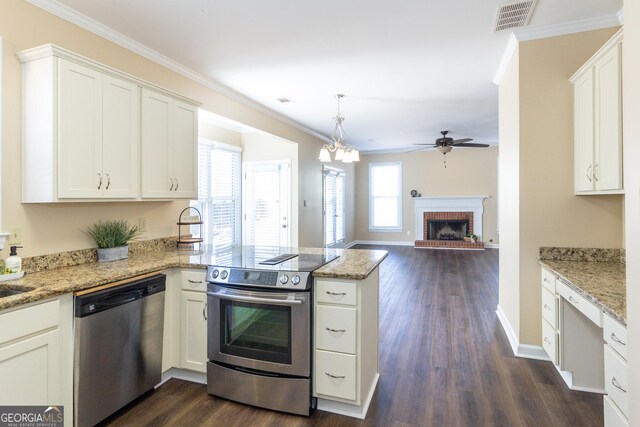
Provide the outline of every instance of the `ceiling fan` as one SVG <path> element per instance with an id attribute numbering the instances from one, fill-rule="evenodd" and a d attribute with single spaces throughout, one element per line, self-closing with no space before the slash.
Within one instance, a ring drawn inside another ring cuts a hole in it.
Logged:
<path id="1" fill-rule="evenodd" d="M 441 153 L 446 154 L 451 151 L 453 147 L 489 147 L 489 144 L 469 143 L 469 142 L 474 140 L 471 138 L 464 138 L 455 140 L 451 137 L 447 137 L 448 131 L 441 131 L 442 137 L 435 140 L 435 144 L 427 143 L 418 143 L 413 145 L 423 145 L 428 146 L 420 149 L 430 148 L 434 147 L 438 149 Z"/>
<path id="2" fill-rule="evenodd" d="M 470 138 L 464 138 L 455 140 L 450 137 L 446 137 L 449 131 L 445 131 L 441 131 L 442 137 L 435 140 L 435 144 L 427 143 L 418 143 L 413 145 L 423 145 L 427 147 L 417 149 L 412 151 L 416 151 L 423 150 L 429 148 L 435 148 L 439 151 L 444 155 L 445 155 L 453 149 L 453 147 L 489 147 L 489 144 L 472 143 L 468 143 L 474 139 Z M 445 169 L 446 167 L 446 156 L 444 161 Z"/>

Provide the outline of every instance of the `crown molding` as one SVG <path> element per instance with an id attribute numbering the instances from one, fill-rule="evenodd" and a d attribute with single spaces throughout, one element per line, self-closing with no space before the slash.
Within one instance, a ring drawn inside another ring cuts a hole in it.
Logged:
<path id="1" fill-rule="evenodd" d="M 500 61 L 497 69 L 492 80 L 494 84 L 499 85 L 510 62 L 512 57 L 516 50 L 518 46 L 518 40 L 514 34 L 512 33 L 509 38 L 507 45 L 504 51 Z"/>
<path id="2" fill-rule="evenodd" d="M 623 18 L 623 10 L 621 9 L 617 14 L 559 24 L 520 29 L 513 32 L 504 51 L 493 79 L 494 84 L 499 85 L 506 69 L 518 44 L 521 42 L 588 31 L 613 27 L 621 25 Z"/>
<path id="3" fill-rule="evenodd" d="M 183 65 L 145 45 L 134 40 L 95 20 L 55 0 L 25 0 L 29 3 L 78 26 L 140 55 L 189 79 L 244 105 L 325 142 L 331 142 L 330 138 L 261 104 L 254 100 L 214 80 Z"/>

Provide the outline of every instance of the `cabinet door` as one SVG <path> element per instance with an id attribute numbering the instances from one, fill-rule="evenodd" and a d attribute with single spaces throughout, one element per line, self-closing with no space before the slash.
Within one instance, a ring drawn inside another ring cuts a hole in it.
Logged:
<path id="1" fill-rule="evenodd" d="M 207 326 L 206 293 L 185 291 L 181 291 L 181 367 L 183 368 L 201 372 L 206 372 L 207 351 Z"/>
<path id="2" fill-rule="evenodd" d="M 593 71 L 590 69 L 583 74 L 574 84 L 574 189 L 576 193 L 586 191 L 590 191 L 594 190 L 593 173 L 594 141 L 594 106 Z"/>
<path id="3" fill-rule="evenodd" d="M 141 175 L 142 183 L 142 198 L 166 198 L 173 197 L 172 190 L 174 185 L 169 176 L 171 140 L 172 129 L 171 120 L 172 99 L 166 96 L 148 90 L 142 89 L 142 135 L 141 139 L 142 149 Z"/>
<path id="4" fill-rule="evenodd" d="M 134 198 L 138 196 L 139 169 L 139 90 L 137 85 L 105 75 L 103 79 L 103 136 L 102 140 L 103 176 L 103 198 Z"/>
<path id="5" fill-rule="evenodd" d="M 197 109 L 190 105 L 181 102 L 175 101 L 173 111 L 173 136 L 172 140 L 173 144 L 171 158 L 173 162 L 171 175 L 175 180 L 176 184 L 174 188 L 174 193 L 173 197 L 190 198 L 197 198 L 197 171 L 196 167 L 197 163 L 196 157 L 197 153 Z"/>
<path id="6" fill-rule="evenodd" d="M 86 67 L 65 60 L 59 59 L 58 112 L 58 198 L 102 198 L 102 187 L 100 183 L 102 167 L 102 74 Z"/>
<path id="7" fill-rule="evenodd" d="M 4 405 L 57 405 L 62 403 L 60 392 L 60 367 L 58 343 L 59 343 L 58 330 L 53 330 L 48 332 L 15 342 L 7 346 L 0 348 L 0 378 L 2 378 L 2 387 L 0 387 L 0 401 Z"/>
<path id="8" fill-rule="evenodd" d="M 622 135 L 621 112 L 621 95 L 620 44 L 608 51 L 594 66 L 595 80 L 595 131 L 596 143 L 595 182 L 597 190 L 613 190 L 622 189 Z"/>

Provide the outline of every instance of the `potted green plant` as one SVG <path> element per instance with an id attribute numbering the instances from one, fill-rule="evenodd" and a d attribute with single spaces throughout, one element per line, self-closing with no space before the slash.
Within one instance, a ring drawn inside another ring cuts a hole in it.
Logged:
<path id="1" fill-rule="evenodd" d="M 127 243 L 132 239 L 138 237 L 141 233 L 137 225 L 129 226 L 126 220 L 111 220 L 107 221 L 101 221 L 88 228 L 85 233 L 91 237 L 98 247 L 98 262 L 103 262 L 119 260 L 128 258 L 128 247 Z"/>

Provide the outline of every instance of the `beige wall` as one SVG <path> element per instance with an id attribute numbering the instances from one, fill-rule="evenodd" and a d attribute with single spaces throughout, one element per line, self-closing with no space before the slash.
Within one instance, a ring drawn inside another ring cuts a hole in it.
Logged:
<path id="1" fill-rule="evenodd" d="M 298 226 L 298 196 L 299 192 L 298 187 L 298 145 L 286 140 L 261 132 L 242 133 L 242 147 L 243 145 L 242 160 L 243 164 L 247 162 L 278 161 L 288 161 L 291 167 L 290 172 L 291 197 L 290 204 L 291 217 L 289 222 L 291 229 L 291 245 L 295 247 L 298 246 L 299 229 Z"/>
<path id="2" fill-rule="evenodd" d="M 573 196 L 573 88 L 567 79 L 616 32 L 614 28 L 524 42 L 519 45 L 519 55 L 512 60 L 518 61 L 519 97 L 519 137 L 500 141 L 500 149 L 512 153 L 516 144 L 519 151 L 519 167 L 500 171 L 501 188 L 509 185 L 510 180 L 519 180 L 519 192 L 517 201 L 502 196 L 502 202 L 506 204 L 518 203 L 519 226 L 518 240 L 501 241 L 501 265 L 513 253 L 518 253 L 519 261 L 501 269 L 500 290 L 514 286 L 513 280 L 517 280 L 519 296 L 514 293 L 500 297 L 500 305 L 513 316 L 512 304 L 519 306 L 519 327 L 516 331 L 520 343 L 540 345 L 541 341 L 540 269 L 537 262 L 539 246 L 608 247 L 616 248 L 623 246 L 622 196 Z M 500 105 L 501 117 L 514 116 L 504 110 L 514 105 Z M 510 96 L 506 87 L 501 89 L 501 98 Z M 501 128 L 508 128 L 510 123 L 501 123 Z M 518 323 L 510 318 L 512 325 Z"/>
<path id="3" fill-rule="evenodd" d="M 519 254 L 520 234 L 520 154 L 519 137 L 520 133 L 519 48 L 517 47 L 502 78 L 499 88 L 499 185 L 500 202 L 498 210 L 501 238 L 501 249 L 499 253 L 499 306 L 509 321 L 514 332 L 520 330 L 520 289 L 519 284 L 520 258 Z"/>
<path id="4" fill-rule="evenodd" d="M 242 133 L 220 127 L 200 120 L 198 124 L 198 136 L 214 141 L 239 147 L 242 147 Z"/>
<path id="5" fill-rule="evenodd" d="M 424 196 L 468 196 L 487 195 L 491 198 L 484 200 L 483 233 L 482 239 L 486 242 L 498 243 L 497 222 L 497 146 L 488 148 L 454 148 L 446 157 L 446 169 L 443 164 L 444 156 L 436 150 L 407 153 L 392 153 L 361 155 L 361 160 L 356 167 L 357 182 L 356 203 L 356 240 L 408 242 L 415 242 L 415 207 L 410 195 L 410 190 L 415 189 Z M 402 161 L 402 232 L 369 232 L 369 182 L 369 163 Z"/>
<path id="6" fill-rule="evenodd" d="M 0 4 L 0 34 L 4 40 L 3 65 L 3 82 L 2 211 L 3 228 L 21 227 L 23 231 L 24 256 L 90 247 L 92 243 L 80 230 L 101 219 L 118 218 L 134 221 L 146 215 L 148 231 L 143 238 L 150 238 L 177 234 L 176 219 L 181 209 L 187 205 L 188 201 L 162 202 L 87 203 L 68 205 L 22 205 L 20 195 L 21 168 L 20 163 L 21 84 L 20 65 L 14 55 L 17 51 L 48 43 L 53 43 L 201 102 L 204 109 L 247 125 L 281 137 L 299 144 L 299 167 L 305 171 L 300 174 L 300 199 L 308 201 L 306 208 L 299 208 L 300 226 L 310 230 L 321 229 L 322 214 L 321 175 L 322 166 L 316 159 L 322 141 L 205 87 L 102 38 L 54 16 L 22 0 L 3 0 Z M 322 242 L 321 231 L 299 240 L 301 245 L 318 246 Z"/>
<path id="7" fill-rule="evenodd" d="M 640 402 L 640 262 L 640 239 L 640 220 L 640 169 L 637 164 L 640 154 L 640 81 L 638 77 L 640 73 L 640 3 L 636 0 L 625 0 L 624 5 L 624 27 L 623 58 L 624 91 L 623 98 L 624 115 L 623 120 L 624 124 L 623 147 L 624 153 L 625 211 L 625 223 L 627 266 L 627 318 L 629 350 L 628 360 L 629 378 L 629 402 Z M 640 426 L 640 405 L 630 404 L 629 426 Z"/>

